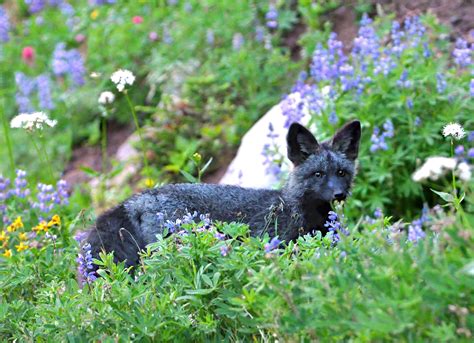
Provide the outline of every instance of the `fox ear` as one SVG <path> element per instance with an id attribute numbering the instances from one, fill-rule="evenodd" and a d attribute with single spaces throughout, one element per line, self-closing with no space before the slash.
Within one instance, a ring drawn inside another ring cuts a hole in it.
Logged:
<path id="1" fill-rule="evenodd" d="M 338 130 L 334 136 L 331 144 L 333 149 L 342 153 L 350 160 L 355 160 L 358 155 L 359 145 L 361 134 L 361 125 L 359 121 L 355 120 L 348 123 Z"/>
<path id="2" fill-rule="evenodd" d="M 310 155 L 315 153 L 319 149 L 319 145 L 316 139 L 312 133 L 304 127 L 297 123 L 293 123 L 290 127 L 287 136 L 287 153 L 288 157 L 292 163 L 296 166 L 300 164 L 306 160 Z"/>

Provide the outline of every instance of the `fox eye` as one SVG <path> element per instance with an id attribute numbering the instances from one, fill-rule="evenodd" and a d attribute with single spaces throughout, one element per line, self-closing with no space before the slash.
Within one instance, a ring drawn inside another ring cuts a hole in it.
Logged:
<path id="1" fill-rule="evenodd" d="M 345 176 L 345 171 L 343 170 L 338 170 L 337 173 L 338 176 L 341 177 Z"/>
<path id="2" fill-rule="evenodd" d="M 315 176 L 319 178 L 323 176 L 323 173 L 319 171 L 318 171 L 314 173 Z"/>

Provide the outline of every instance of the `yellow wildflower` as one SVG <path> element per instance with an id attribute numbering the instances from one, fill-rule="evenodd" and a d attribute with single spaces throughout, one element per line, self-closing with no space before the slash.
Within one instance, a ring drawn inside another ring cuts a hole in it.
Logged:
<path id="1" fill-rule="evenodd" d="M 48 232 L 48 226 L 46 222 L 45 221 L 41 221 L 37 226 L 33 227 L 33 229 L 32 230 L 38 233 L 44 232 Z"/>
<path id="2" fill-rule="evenodd" d="M 19 239 L 22 241 L 27 240 L 27 238 L 28 238 L 26 233 L 22 232 L 24 233 L 20 233 L 19 235 Z"/>
<path id="3" fill-rule="evenodd" d="M 28 245 L 23 242 L 19 242 L 21 243 L 19 245 L 15 245 L 16 250 L 19 252 L 23 251 L 28 249 Z"/>
<path id="4" fill-rule="evenodd" d="M 99 10 L 96 9 L 92 11 L 90 15 L 90 18 L 93 20 L 97 19 L 97 17 L 98 17 L 100 13 Z"/>
<path id="5" fill-rule="evenodd" d="M 12 255 L 12 250 L 10 249 L 8 249 L 1 255 L 7 258 L 10 258 Z"/>
<path id="6" fill-rule="evenodd" d="M 47 226 L 50 227 L 54 226 L 58 225 L 57 226 L 61 225 L 61 220 L 59 216 L 58 215 L 54 215 L 50 221 L 48 222 Z"/>
<path id="7" fill-rule="evenodd" d="M 24 225 L 22 221 L 21 216 L 18 216 L 15 220 L 13 224 L 18 228 L 20 228 L 24 227 Z"/>
<path id="8" fill-rule="evenodd" d="M 153 180 L 154 179 L 148 178 L 147 179 L 146 177 L 145 182 L 146 187 L 150 188 L 154 186 L 155 184 Z"/>
<path id="9" fill-rule="evenodd" d="M 3 229 L 0 233 L 0 242 L 5 241 L 8 239 L 6 232 Z"/>

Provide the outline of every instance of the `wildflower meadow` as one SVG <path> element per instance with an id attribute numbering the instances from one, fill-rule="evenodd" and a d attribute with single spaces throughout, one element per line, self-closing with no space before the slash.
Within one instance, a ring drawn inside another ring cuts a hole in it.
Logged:
<path id="1" fill-rule="evenodd" d="M 474 17 L 467 26 L 419 0 L 413 2 L 408 13 L 394 1 L 257 1 L 182 0 L 132 1 L 116 0 L 0 0 L 0 341 L 202 342 L 217 341 L 307 342 L 345 341 L 470 342 L 474 336 L 474 318 Z M 160 211 L 153 220 L 165 230 L 140 253 L 138 267 L 114 262 L 113 252 L 103 252 L 97 260 L 85 238 L 99 215 L 137 192 L 171 183 L 219 183 L 244 140 L 243 136 L 270 112 L 280 115 L 260 132 L 263 148 L 257 151 L 260 161 L 249 160 L 237 170 L 240 176 L 251 174 L 254 164 L 262 164 L 275 189 L 284 187 L 292 167 L 285 149 L 277 143 L 293 122 L 303 123 L 321 142 L 331 138 L 341 125 L 357 118 L 362 128 L 356 178 L 347 200 L 334 203 L 325 223 L 327 235 L 311 227 L 291 242 L 267 234 L 256 238 L 242 221 L 221 222 L 208 213 L 189 212 L 180 219 L 170 220 Z M 449 16 L 457 19 L 474 12 L 474 5 L 466 2 L 456 8 L 451 1 Z"/>

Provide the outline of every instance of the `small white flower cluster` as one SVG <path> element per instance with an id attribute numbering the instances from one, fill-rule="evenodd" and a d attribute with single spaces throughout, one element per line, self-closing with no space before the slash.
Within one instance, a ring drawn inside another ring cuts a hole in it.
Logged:
<path id="1" fill-rule="evenodd" d="M 98 103 L 102 105 L 107 105 L 112 103 L 115 99 L 115 97 L 113 93 L 109 91 L 105 91 L 101 93 L 98 99 Z"/>
<path id="2" fill-rule="evenodd" d="M 16 116 L 11 120 L 10 124 L 11 128 L 22 128 L 28 131 L 42 130 L 45 124 L 50 127 L 54 127 L 57 123 L 57 120 L 52 120 L 43 112 L 35 112 L 33 113 L 22 113 Z"/>
<path id="3" fill-rule="evenodd" d="M 135 77 L 131 71 L 124 69 L 120 69 L 113 73 L 111 77 L 111 81 L 115 84 L 116 84 L 118 91 L 122 92 L 125 88 L 125 85 L 133 85 L 134 81 L 135 81 Z"/>
<path id="4" fill-rule="evenodd" d="M 463 127 L 458 123 L 449 123 L 444 126 L 442 133 L 444 137 L 446 137 L 450 136 L 457 140 L 459 140 L 465 137 L 466 133 Z"/>
<path id="5" fill-rule="evenodd" d="M 468 181 L 472 178 L 472 173 L 469 166 L 466 162 L 462 162 L 458 164 L 456 158 L 450 158 L 437 156 L 433 156 L 428 158 L 422 166 L 412 175 L 412 179 L 416 182 L 420 182 L 424 181 L 428 179 L 433 180 L 437 180 L 448 172 L 456 169 L 456 172 L 460 179 L 464 181 Z"/>

